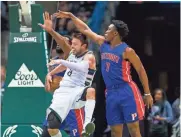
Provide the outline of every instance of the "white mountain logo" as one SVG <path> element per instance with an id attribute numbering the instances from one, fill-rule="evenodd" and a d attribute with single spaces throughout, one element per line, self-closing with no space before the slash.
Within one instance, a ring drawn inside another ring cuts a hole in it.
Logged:
<path id="1" fill-rule="evenodd" d="M 14 79 L 12 79 L 12 80 L 8 86 L 9 87 L 44 87 L 43 83 L 41 81 L 33 70 L 31 71 L 28 70 L 27 66 L 23 63 L 22 65 L 16 74 Z"/>

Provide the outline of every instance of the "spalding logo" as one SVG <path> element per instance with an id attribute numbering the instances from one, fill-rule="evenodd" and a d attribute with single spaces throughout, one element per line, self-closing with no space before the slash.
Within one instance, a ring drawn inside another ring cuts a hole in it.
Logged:
<path id="1" fill-rule="evenodd" d="M 28 33 L 25 33 L 21 36 L 24 38 L 24 37 L 28 37 Z"/>
<path id="2" fill-rule="evenodd" d="M 28 33 L 24 33 L 23 35 L 22 33 L 22 37 L 14 37 L 14 43 L 21 42 L 35 42 L 36 44 L 37 40 L 37 37 L 28 37 Z"/>

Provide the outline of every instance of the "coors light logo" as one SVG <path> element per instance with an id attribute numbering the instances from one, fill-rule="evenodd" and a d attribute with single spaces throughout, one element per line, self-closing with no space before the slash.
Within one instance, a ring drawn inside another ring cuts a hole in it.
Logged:
<path id="1" fill-rule="evenodd" d="M 43 83 L 41 81 L 38 77 L 36 73 L 32 70 L 33 71 L 29 71 L 26 65 L 23 63 L 19 70 L 17 72 L 14 78 L 13 80 L 12 78 L 12 80 L 8 86 L 9 87 L 44 87 Z"/>

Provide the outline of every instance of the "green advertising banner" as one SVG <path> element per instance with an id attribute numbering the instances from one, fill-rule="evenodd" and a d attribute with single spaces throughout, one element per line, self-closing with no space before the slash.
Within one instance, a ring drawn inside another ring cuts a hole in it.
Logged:
<path id="1" fill-rule="evenodd" d="M 38 33 L 24 33 L 24 34 L 12 33 L 10 35 L 10 41 L 8 55 L 7 73 L 6 84 L 3 101 L 2 118 L 2 123 L 15 123 L 13 124 L 20 123 L 41 123 L 45 115 L 46 109 L 50 103 L 47 99 L 47 94 L 44 89 L 45 77 L 47 73 L 46 58 L 44 45 L 43 41 L 37 41 L 43 39 L 42 35 L 43 31 Z M 36 38 L 36 42 L 20 42 L 12 43 L 15 41 L 11 41 L 15 38 L 20 38 L 19 40 L 23 40 L 19 37 L 25 34 L 31 37 Z"/>
<path id="2" fill-rule="evenodd" d="M 51 104 L 52 95 L 46 92 L 44 88 L 45 78 L 47 71 L 48 54 L 47 47 L 46 34 L 37 24 L 43 22 L 42 15 L 43 11 L 41 5 L 35 4 L 31 5 L 31 7 L 34 11 L 31 12 L 32 18 L 32 32 L 20 32 L 19 17 L 18 8 L 19 10 L 19 5 L 9 5 L 10 29 L 10 33 L 8 51 L 7 72 L 6 74 L 5 89 L 2 102 L 1 133 L 1 137 L 40 137 L 42 130 L 42 124 L 45 118 L 47 107 Z"/>

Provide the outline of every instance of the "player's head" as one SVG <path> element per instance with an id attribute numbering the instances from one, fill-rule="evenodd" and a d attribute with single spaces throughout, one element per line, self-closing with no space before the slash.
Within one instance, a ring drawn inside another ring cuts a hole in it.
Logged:
<path id="1" fill-rule="evenodd" d="M 74 32 L 72 36 L 72 43 L 71 47 L 74 55 L 78 55 L 76 56 L 80 55 L 86 51 L 88 47 L 88 42 L 87 37 L 83 34 L 79 32 Z"/>
<path id="2" fill-rule="evenodd" d="M 105 33 L 105 37 L 106 41 L 110 42 L 116 38 L 117 37 L 119 37 L 122 41 L 128 34 L 129 30 L 127 24 L 126 24 L 122 21 L 118 20 L 114 20 L 113 19 L 112 24 L 109 25 L 108 29 Z"/>
<path id="3" fill-rule="evenodd" d="M 165 101 L 166 99 L 166 94 L 163 89 L 161 89 L 157 88 L 159 89 L 155 89 L 153 95 L 154 99 L 156 102 L 161 101 Z"/>

